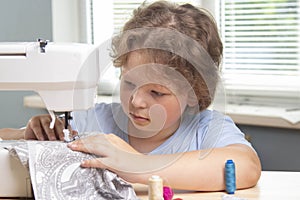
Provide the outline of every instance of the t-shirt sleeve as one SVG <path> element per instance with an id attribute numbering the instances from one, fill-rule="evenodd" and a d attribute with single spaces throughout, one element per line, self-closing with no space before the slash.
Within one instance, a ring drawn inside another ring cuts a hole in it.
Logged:
<path id="1" fill-rule="evenodd" d="M 109 106 L 103 103 L 99 103 L 101 104 L 96 104 L 95 107 L 89 109 L 84 111 L 76 111 L 72 113 L 72 116 L 73 120 L 71 120 L 71 125 L 72 129 L 78 131 L 79 133 L 86 132 L 93 132 L 98 131 L 102 132 L 101 123 L 100 125 L 99 121 L 101 117 L 105 117 L 109 111 Z"/>
<path id="2" fill-rule="evenodd" d="M 77 130 L 79 133 L 88 132 L 114 133 L 120 137 L 124 137 L 121 130 L 125 130 L 126 125 L 127 125 L 126 121 L 126 117 L 122 110 L 121 105 L 117 103 L 108 104 L 104 103 L 99 103 L 92 108 L 85 111 L 79 111 L 72 113 L 73 119 L 71 123 L 71 127 L 75 130 Z"/>
<path id="3" fill-rule="evenodd" d="M 244 144 L 251 147 L 253 146 L 245 139 L 245 136 L 243 132 L 238 128 L 230 117 L 218 112 L 214 111 L 209 114 L 208 115 L 204 121 L 207 121 L 201 126 L 199 126 L 198 134 L 201 133 L 201 136 L 199 137 L 201 145 L 201 149 L 215 148 L 220 147 L 224 147 L 228 145 L 235 144 Z"/>

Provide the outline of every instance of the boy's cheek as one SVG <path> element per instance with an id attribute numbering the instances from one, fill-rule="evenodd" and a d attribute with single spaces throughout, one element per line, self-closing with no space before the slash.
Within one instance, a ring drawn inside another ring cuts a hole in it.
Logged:
<path id="1" fill-rule="evenodd" d="M 128 113 L 129 107 L 129 105 L 130 97 L 129 97 L 126 95 L 121 95 L 120 98 L 121 104 L 123 109 L 125 113 Z"/>

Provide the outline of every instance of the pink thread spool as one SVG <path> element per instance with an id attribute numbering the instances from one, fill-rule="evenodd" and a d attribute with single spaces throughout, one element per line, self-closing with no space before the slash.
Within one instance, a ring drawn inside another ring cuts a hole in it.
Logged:
<path id="1" fill-rule="evenodd" d="M 174 194 L 171 188 L 166 186 L 164 186 L 163 189 L 163 196 L 164 200 L 172 200 Z"/>

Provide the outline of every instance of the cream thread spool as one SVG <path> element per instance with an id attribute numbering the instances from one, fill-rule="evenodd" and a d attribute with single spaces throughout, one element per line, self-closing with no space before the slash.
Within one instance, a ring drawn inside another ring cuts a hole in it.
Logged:
<path id="1" fill-rule="evenodd" d="M 149 200 L 163 200 L 163 181 L 160 177 L 156 175 L 152 175 L 149 179 L 148 194 L 148 196 Z"/>

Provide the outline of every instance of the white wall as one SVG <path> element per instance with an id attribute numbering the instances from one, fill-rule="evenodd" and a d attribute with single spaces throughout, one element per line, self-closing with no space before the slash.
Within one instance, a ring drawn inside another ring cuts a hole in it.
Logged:
<path id="1" fill-rule="evenodd" d="M 215 18 L 217 21 L 218 10 L 219 8 L 218 4 L 218 0 L 201 0 L 201 6 L 210 11 L 211 13 Z"/>

